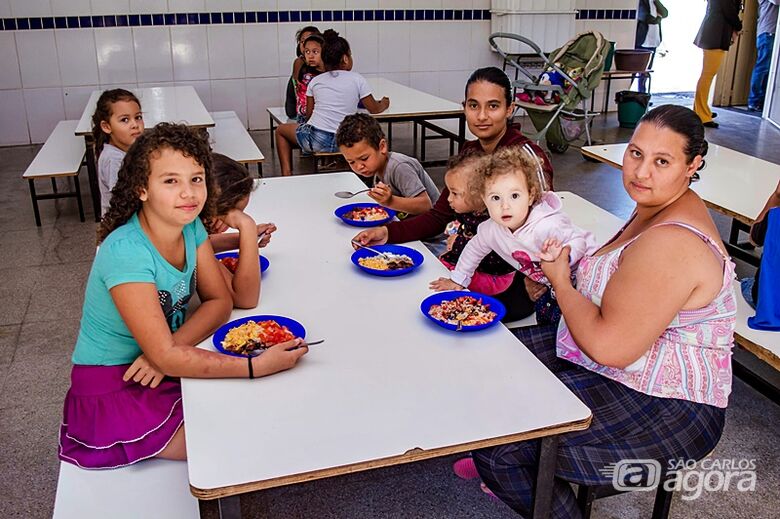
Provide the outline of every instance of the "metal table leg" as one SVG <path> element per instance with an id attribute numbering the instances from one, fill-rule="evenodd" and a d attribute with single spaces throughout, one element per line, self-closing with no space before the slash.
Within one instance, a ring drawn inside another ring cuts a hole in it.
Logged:
<path id="1" fill-rule="evenodd" d="M 532 512 L 532 519 L 550 518 L 552 509 L 552 500 L 553 494 L 558 442 L 558 435 L 543 437 L 540 441 L 540 449 L 536 482 Z"/>
<path id="2" fill-rule="evenodd" d="M 97 174 L 95 156 L 93 144 L 91 138 L 85 135 L 86 159 L 86 163 L 89 183 L 93 207 L 95 222 L 100 222 L 101 216 L 101 199 Z"/>

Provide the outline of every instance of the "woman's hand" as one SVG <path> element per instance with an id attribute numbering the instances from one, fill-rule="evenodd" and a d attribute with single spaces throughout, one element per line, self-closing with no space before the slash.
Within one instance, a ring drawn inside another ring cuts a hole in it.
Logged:
<path id="1" fill-rule="evenodd" d="M 367 193 L 370 198 L 371 198 L 381 205 L 388 206 L 391 202 L 393 195 L 390 187 L 386 184 L 380 182 Z"/>
<path id="2" fill-rule="evenodd" d="M 375 227 L 361 232 L 352 239 L 362 245 L 372 246 L 375 245 L 381 245 L 387 243 L 388 237 L 388 230 L 386 226 L 381 226 L 379 227 Z M 358 249 L 359 247 L 353 243 L 353 248 Z"/>
<path id="3" fill-rule="evenodd" d="M 263 224 L 257 224 L 256 228 L 257 230 L 257 235 L 259 236 L 264 233 L 266 234 L 258 241 L 258 247 L 262 248 L 268 245 L 271 239 L 271 234 L 277 230 L 277 227 L 272 223 L 265 223 Z"/>
<path id="4" fill-rule="evenodd" d="M 131 378 L 134 382 L 139 383 L 143 386 L 148 386 L 152 389 L 156 388 L 165 376 L 163 373 L 142 354 L 132 363 L 123 376 L 123 380 L 127 383 Z"/>
<path id="5" fill-rule="evenodd" d="M 254 367 L 254 372 L 259 376 L 264 376 L 290 369 L 295 366 L 300 358 L 308 352 L 308 347 L 303 339 L 297 338 L 290 341 L 283 342 L 270 347 L 261 355 L 253 359 Z"/>
<path id="6" fill-rule="evenodd" d="M 570 247 L 566 246 L 562 247 L 559 241 L 555 239 L 546 239 L 540 252 L 541 267 L 545 275 L 554 287 L 560 283 L 566 283 L 570 282 L 571 271 L 569 263 L 570 253 Z"/>
<path id="7" fill-rule="evenodd" d="M 441 277 L 434 281 L 429 284 L 429 288 L 433 290 L 438 292 L 448 290 L 464 290 L 464 287 L 448 278 Z"/>

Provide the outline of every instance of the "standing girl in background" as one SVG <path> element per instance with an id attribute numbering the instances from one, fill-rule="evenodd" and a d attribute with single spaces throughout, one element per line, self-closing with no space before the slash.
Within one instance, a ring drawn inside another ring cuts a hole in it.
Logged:
<path id="1" fill-rule="evenodd" d="M 238 249 L 238 261 L 234 269 L 230 269 L 220 261 L 220 269 L 236 308 L 254 308 L 258 305 L 261 286 L 261 272 L 259 266 L 258 248 L 266 247 L 276 227 L 273 223 L 256 224 L 253 218 L 243 210 L 248 206 L 250 194 L 254 188 L 254 182 L 247 168 L 235 161 L 223 155 L 214 153 L 212 157 L 212 169 L 218 193 L 215 205 L 216 219 L 208 222 L 209 239 L 215 252 Z M 229 228 L 236 229 L 238 233 L 222 233 Z"/>
<path id="2" fill-rule="evenodd" d="M 298 76 L 300 68 L 305 64 L 304 53 L 304 42 L 311 34 L 320 34 L 319 29 L 315 26 L 307 26 L 298 30 L 295 35 L 296 41 L 296 57 L 293 62 L 292 73 L 288 81 L 286 89 L 285 110 L 286 114 L 289 119 L 297 119 L 296 105 L 297 101 L 296 94 L 296 79 Z"/>
<path id="3" fill-rule="evenodd" d="M 304 65 L 300 67 L 295 81 L 296 95 L 296 119 L 298 123 L 306 123 L 307 94 L 308 86 L 312 79 L 325 71 L 321 55 L 324 41 L 321 35 L 317 34 L 312 34 L 305 39 L 304 44 Z"/>
<path id="4" fill-rule="evenodd" d="M 86 288 L 80 329 L 72 359 L 71 386 L 66 396 L 59 440 L 59 458 L 84 468 L 101 469 L 125 466 L 151 457 L 186 459 L 180 382 L 172 377 L 210 378 L 263 376 L 293 367 L 307 349 L 300 338 L 273 346 L 258 357 L 237 358 L 194 347 L 228 319 L 233 305 L 199 215 L 213 216 L 213 202 L 206 197 L 214 194 L 209 144 L 204 134 L 181 125 L 162 123 L 143 135 L 130 150 L 114 190 L 114 197 L 97 233 L 100 247 L 92 266 Z M 202 304 L 184 322 L 189 300 L 196 289 Z"/>
<path id="5" fill-rule="evenodd" d="M 703 60 L 702 71 L 696 87 L 694 109 L 705 127 L 718 128 L 719 124 L 712 120 L 716 115 L 711 110 L 709 104 L 710 87 L 714 78 L 730 47 L 736 40 L 742 29 L 742 23 L 739 17 L 739 13 L 741 9 L 741 0 L 708 0 L 706 13 L 698 33 L 694 41 L 695 45 L 703 50 Z"/>
<path id="6" fill-rule="evenodd" d="M 276 132 L 277 149 L 283 176 L 292 175 L 292 150 L 295 145 L 299 146 L 304 153 L 327 152 L 339 152 L 335 140 L 335 134 L 344 117 L 357 112 L 358 103 L 362 101 L 366 109 L 373 114 L 380 113 L 389 107 L 389 99 L 384 97 L 378 102 L 373 96 L 370 88 L 364 77 L 358 73 L 351 71 L 353 64 L 349 43 L 335 31 L 329 29 L 323 34 L 324 42 L 322 59 L 326 72 L 312 79 L 308 86 L 307 97 L 306 122 L 302 124 L 287 123 L 278 126 Z"/>
<path id="7" fill-rule="evenodd" d="M 95 144 L 95 155 L 97 162 L 98 180 L 100 189 L 101 207 L 101 215 L 105 215 L 108 209 L 112 190 L 117 181 L 117 176 L 126 152 L 136 139 L 144 130 L 144 123 L 139 100 L 133 93 L 123 89 L 105 90 L 98 99 L 95 111 L 92 117 L 92 132 Z"/>

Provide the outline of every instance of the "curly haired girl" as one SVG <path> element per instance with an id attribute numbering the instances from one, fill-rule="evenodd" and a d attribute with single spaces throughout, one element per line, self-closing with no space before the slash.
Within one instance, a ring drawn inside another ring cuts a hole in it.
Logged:
<path id="1" fill-rule="evenodd" d="M 98 232 L 100 246 L 88 278 L 80 330 L 72 358 L 71 386 L 65 399 L 59 442 L 59 458 L 82 467 L 98 469 L 120 467 L 153 457 L 186 459 L 180 383 L 176 377 L 204 378 L 260 376 L 291 368 L 307 350 L 300 338 L 272 347 L 259 357 L 231 357 L 193 347 L 228 319 L 233 305 L 199 215 L 213 215 L 208 196 L 213 193 L 210 150 L 206 136 L 183 125 L 162 123 L 138 138 L 123 163 L 109 208 Z M 185 322 L 188 303 L 195 290 L 202 303 Z"/>

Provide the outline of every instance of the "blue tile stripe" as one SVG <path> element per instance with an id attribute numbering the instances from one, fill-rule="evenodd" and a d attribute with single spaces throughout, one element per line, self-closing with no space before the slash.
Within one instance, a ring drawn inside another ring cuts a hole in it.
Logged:
<path id="1" fill-rule="evenodd" d="M 581 20 L 634 20 L 637 16 L 637 9 L 590 9 L 588 10 L 580 10 L 577 12 L 576 19 Z"/>
<path id="2" fill-rule="evenodd" d="M 491 16 L 490 10 L 474 9 L 371 9 L 367 10 L 318 10 L 296 11 L 263 11 L 164 13 L 41 17 L 7 18 L 0 20 L 0 30 L 11 31 L 22 30 L 124 27 L 187 25 L 237 24 L 292 23 L 316 23 L 336 21 L 435 21 L 462 20 L 490 20 Z"/>

